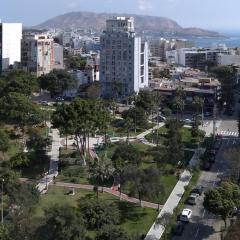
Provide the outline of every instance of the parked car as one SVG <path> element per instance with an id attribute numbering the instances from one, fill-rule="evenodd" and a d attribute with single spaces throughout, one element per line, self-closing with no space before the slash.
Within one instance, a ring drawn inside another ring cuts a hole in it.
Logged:
<path id="1" fill-rule="evenodd" d="M 217 152 L 221 147 L 222 142 L 220 141 L 222 140 L 218 139 L 215 144 L 214 147 Z"/>
<path id="2" fill-rule="evenodd" d="M 46 101 L 40 101 L 40 104 L 44 106 L 48 106 L 48 102 Z"/>
<path id="3" fill-rule="evenodd" d="M 178 221 L 174 227 L 173 228 L 173 234 L 176 235 L 181 236 L 183 232 L 185 227 L 185 223 L 181 221 Z"/>
<path id="4" fill-rule="evenodd" d="M 196 187 L 192 189 L 191 193 L 196 193 L 200 195 L 201 196 L 204 190 L 204 187 L 201 185 L 200 185 L 196 186 Z"/>
<path id="5" fill-rule="evenodd" d="M 186 124 L 192 124 L 192 120 L 190 119 L 185 119 L 184 122 Z"/>
<path id="6" fill-rule="evenodd" d="M 192 205 L 196 205 L 197 198 L 199 197 L 199 194 L 195 193 L 191 193 L 187 200 L 187 203 Z"/>
<path id="7" fill-rule="evenodd" d="M 209 159 L 210 164 L 211 163 L 215 163 L 215 156 L 213 155 L 211 155 Z"/>
<path id="8" fill-rule="evenodd" d="M 215 149 L 212 149 L 209 151 L 209 155 L 212 156 L 216 156 L 217 152 Z"/>
<path id="9" fill-rule="evenodd" d="M 56 97 L 56 99 L 54 99 L 58 102 L 64 101 L 64 98 L 62 97 Z"/>
<path id="10" fill-rule="evenodd" d="M 204 115 L 204 117 L 210 117 L 214 114 L 211 112 L 205 112 Z"/>
<path id="11" fill-rule="evenodd" d="M 226 109 L 224 113 L 229 116 L 232 116 L 234 114 L 234 110 L 230 108 L 228 109 Z"/>
<path id="12" fill-rule="evenodd" d="M 155 116 L 155 121 L 158 122 L 162 122 L 166 121 L 166 117 L 162 116 L 164 115 L 160 115 L 156 117 Z"/>
<path id="13" fill-rule="evenodd" d="M 189 222 L 191 218 L 192 212 L 192 210 L 188 209 L 184 209 L 181 214 L 180 217 L 180 221 L 187 222 Z"/>

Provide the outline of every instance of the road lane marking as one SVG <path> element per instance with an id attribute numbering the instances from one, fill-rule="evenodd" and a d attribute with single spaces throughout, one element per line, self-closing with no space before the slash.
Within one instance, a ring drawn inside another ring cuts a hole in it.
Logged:
<path id="1" fill-rule="evenodd" d="M 205 207 L 203 213 L 202 217 L 203 219 L 206 212 Z"/>
<path id="2" fill-rule="evenodd" d="M 195 236 L 195 240 L 197 238 L 200 228 L 198 226 Z"/>

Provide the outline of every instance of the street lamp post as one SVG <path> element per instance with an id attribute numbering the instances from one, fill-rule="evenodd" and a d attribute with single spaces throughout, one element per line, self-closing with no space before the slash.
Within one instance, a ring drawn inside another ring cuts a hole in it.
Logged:
<path id="1" fill-rule="evenodd" d="M 4 220 L 3 215 L 3 187 L 4 179 L 2 179 L 2 187 L 1 191 L 2 189 L 1 203 L 1 222 L 3 225 Z"/>

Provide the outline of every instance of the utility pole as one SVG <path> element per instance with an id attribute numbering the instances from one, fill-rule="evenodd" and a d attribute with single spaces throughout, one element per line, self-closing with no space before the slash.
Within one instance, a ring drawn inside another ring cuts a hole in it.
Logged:
<path id="1" fill-rule="evenodd" d="M 3 225 L 4 220 L 3 213 L 3 187 L 4 179 L 2 179 L 2 190 L 1 203 L 1 222 Z"/>
<path id="2" fill-rule="evenodd" d="M 217 100 L 217 89 L 215 89 L 214 103 L 213 116 L 213 137 L 215 141 L 216 135 L 216 125 L 217 111 L 217 102 L 216 104 Z"/>

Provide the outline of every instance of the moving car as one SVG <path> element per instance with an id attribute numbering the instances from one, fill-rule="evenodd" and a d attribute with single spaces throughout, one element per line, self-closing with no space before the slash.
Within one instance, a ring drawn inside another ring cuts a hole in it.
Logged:
<path id="1" fill-rule="evenodd" d="M 183 209 L 183 210 L 180 216 L 180 221 L 187 222 L 189 222 L 191 218 L 192 212 L 192 210 L 190 209 Z"/>
<path id="2" fill-rule="evenodd" d="M 187 203 L 192 205 L 196 205 L 197 198 L 199 197 L 199 194 L 195 193 L 191 193 L 187 200 Z"/>
<path id="3" fill-rule="evenodd" d="M 196 186 L 196 187 L 192 189 L 191 193 L 196 193 L 200 195 L 201 196 L 204 190 L 204 187 L 201 185 L 200 185 Z"/>
<path id="4" fill-rule="evenodd" d="M 179 220 L 173 228 L 173 234 L 176 235 L 181 236 L 183 232 L 185 227 L 185 223 L 180 221 Z"/>

